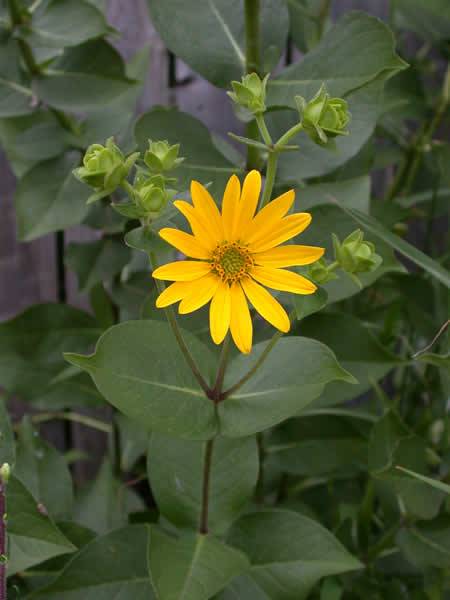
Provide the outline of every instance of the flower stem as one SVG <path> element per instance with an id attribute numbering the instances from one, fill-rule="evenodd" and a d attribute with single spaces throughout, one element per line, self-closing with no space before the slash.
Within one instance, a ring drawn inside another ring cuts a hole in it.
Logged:
<path id="1" fill-rule="evenodd" d="M 6 576 L 7 560 L 7 520 L 6 497 L 6 485 L 0 476 L 0 600 L 7 600 Z"/>
<path id="2" fill-rule="evenodd" d="M 203 470 L 202 499 L 202 505 L 200 518 L 199 531 L 202 534 L 207 534 L 209 529 L 208 523 L 209 511 L 209 492 L 211 472 L 213 448 L 214 448 L 214 437 L 206 442 L 204 457 Z"/>
<path id="3" fill-rule="evenodd" d="M 275 151 L 270 152 L 268 158 L 266 172 L 266 176 L 264 190 L 261 202 L 260 209 L 262 209 L 270 200 L 272 193 L 275 181 L 276 174 L 278 161 L 278 152 L 274 150 Z"/>
<path id="4" fill-rule="evenodd" d="M 210 398 L 211 391 L 208 385 L 202 375 L 190 351 L 185 342 L 178 324 L 172 307 L 170 306 L 164 309 L 168 321 L 171 327 L 179 347 L 187 362 L 194 376 L 197 380 L 200 386 L 206 395 Z M 160 280 L 155 279 L 156 286 L 160 294 L 166 288 Z M 156 258 L 153 252 L 149 256 L 152 269 L 153 271 L 156 267 Z"/>
<path id="5" fill-rule="evenodd" d="M 255 115 L 255 117 L 260 133 L 266 145 L 271 146 L 272 146 L 273 142 L 270 133 L 267 128 L 264 117 L 262 113 L 259 113 Z"/>
<path id="6" fill-rule="evenodd" d="M 246 60 L 245 69 L 247 73 L 254 72 L 259 74 L 260 68 L 260 0 L 245 0 L 245 22 L 246 44 Z"/>
<path id="7" fill-rule="evenodd" d="M 81 414 L 69 412 L 64 412 L 46 412 L 31 416 L 32 422 L 37 424 L 53 420 L 65 420 L 78 423 L 105 433 L 110 433 L 112 429 L 111 425 L 100 420 Z"/>
<path id="8" fill-rule="evenodd" d="M 301 122 L 295 125 L 282 135 L 276 143 L 274 148 L 280 149 L 287 144 L 288 141 L 293 137 L 302 131 L 303 127 L 303 123 Z"/>
<path id="9" fill-rule="evenodd" d="M 211 398 L 216 404 L 220 396 L 222 390 L 225 373 L 229 354 L 230 344 L 230 338 L 229 333 L 223 343 L 217 371 L 215 383 L 213 388 L 211 391 Z"/>

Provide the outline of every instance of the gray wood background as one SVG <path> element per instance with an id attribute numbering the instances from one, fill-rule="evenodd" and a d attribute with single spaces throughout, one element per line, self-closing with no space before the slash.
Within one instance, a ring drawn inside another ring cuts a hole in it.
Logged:
<path id="1" fill-rule="evenodd" d="M 214 132 L 225 135 L 235 124 L 232 108 L 224 90 L 217 89 L 192 71 L 181 60 L 175 60 L 176 86 L 169 87 L 169 56 L 166 48 L 151 24 L 147 8 L 147 0 L 108 0 L 108 17 L 110 24 L 121 33 L 115 44 L 126 59 L 146 44 L 151 48 L 151 62 L 144 90 L 138 104 L 138 113 L 143 112 L 156 104 L 172 104 L 202 120 Z M 0 231 L 0 321 L 10 318 L 34 303 L 57 301 L 57 277 L 55 243 L 55 235 L 48 235 L 28 243 L 17 242 L 13 199 L 15 186 L 15 179 L 3 154 L 0 150 L 0 204 L 1 208 Z M 79 425 L 64 426 L 60 423 L 45 427 L 45 434 L 61 449 L 68 448 L 72 442 L 95 459 L 91 465 L 86 465 L 77 470 L 78 479 L 83 479 L 90 475 L 105 447 L 107 437 L 101 433 L 94 433 Z M 352 9 L 360 9 L 383 18 L 387 17 L 389 0 L 334 0 L 332 7 L 333 16 L 336 17 Z M 68 303 L 85 308 L 87 302 L 78 294 L 74 274 L 66 273 Z M 66 232 L 66 243 L 91 239 L 95 234 L 87 228 L 77 227 Z M 16 400 L 11 406 L 14 418 L 18 418 L 27 408 Z M 105 419 L 109 414 L 102 411 L 101 416 Z"/>

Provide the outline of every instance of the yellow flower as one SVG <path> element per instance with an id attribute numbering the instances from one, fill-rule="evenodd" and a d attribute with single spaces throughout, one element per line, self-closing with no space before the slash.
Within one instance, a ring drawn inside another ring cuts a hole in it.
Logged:
<path id="1" fill-rule="evenodd" d="M 155 305 L 161 309 L 179 301 L 179 313 L 186 314 L 198 309 L 210 302 L 210 330 L 213 341 L 220 345 L 230 328 L 234 342 L 242 353 L 251 352 L 253 327 L 248 302 L 271 324 L 283 332 L 290 330 L 289 318 L 284 308 L 263 286 L 276 290 L 302 294 L 312 294 L 318 288 L 306 278 L 283 268 L 298 265 L 307 265 L 319 259 L 325 253 L 323 248 L 299 245 L 280 245 L 304 230 L 312 221 L 309 213 L 297 213 L 286 216 L 295 199 L 294 191 L 290 190 L 269 203 L 256 214 L 261 187 L 261 176 L 255 169 L 247 175 L 241 189 L 239 180 L 235 174 L 229 179 L 224 193 L 221 213 L 207 190 L 197 180 L 191 183 L 192 204 L 179 200 L 173 203 L 188 221 L 193 235 L 171 228 L 164 228 L 158 234 L 185 255 L 194 259 L 173 262 L 157 268 L 153 273 L 154 278 L 174 282 L 159 295 Z"/>

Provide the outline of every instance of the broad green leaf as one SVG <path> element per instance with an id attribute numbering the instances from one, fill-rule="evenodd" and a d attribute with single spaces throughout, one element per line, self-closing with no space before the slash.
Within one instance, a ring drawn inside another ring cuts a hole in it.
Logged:
<path id="1" fill-rule="evenodd" d="M 0 398 L 0 465 L 7 462 L 11 467 L 15 462 L 15 440 L 6 404 L 6 399 L 1 397 Z"/>
<path id="2" fill-rule="evenodd" d="M 373 217 L 364 214 L 357 210 L 345 208 L 340 204 L 337 205 L 354 219 L 360 225 L 374 236 L 387 244 L 435 278 L 448 288 L 450 287 L 450 273 L 437 262 L 418 249 L 387 229 Z"/>
<path id="3" fill-rule="evenodd" d="M 241 575 L 233 580 L 222 593 L 217 596 L 217 600 L 271 600 L 269 596 L 265 593 L 249 575 Z"/>
<path id="4" fill-rule="evenodd" d="M 127 487 L 114 476 L 110 461 L 105 458 L 95 479 L 82 488 L 77 496 L 74 512 L 74 520 L 82 525 L 102 534 L 127 524 L 129 512 L 142 510 L 143 506 L 142 500 L 136 495 L 132 489 Z"/>
<path id="5" fill-rule="evenodd" d="M 288 0 L 288 4 L 290 20 L 290 33 L 293 41 L 299 50 L 303 52 L 309 51 L 317 45 L 320 41 L 322 30 L 322 19 L 323 3 L 319 0 Z"/>
<path id="6" fill-rule="evenodd" d="M 180 440 L 158 434 L 152 433 L 148 450 L 148 472 L 152 490 L 161 514 L 178 527 L 196 529 L 199 525 L 202 502 L 202 480 L 206 442 Z M 250 500 L 257 482 L 259 465 L 257 445 L 254 437 L 235 439 L 217 437 L 214 441 L 212 456 L 211 477 L 209 488 L 209 531 L 218 535 L 224 533 L 235 519 L 239 516 Z"/>
<path id="7" fill-rule="evenodd" d="M 343 96 L 378 78 L 392 75 L 397 71 L 406 67 L 406 63 L 395 53 L 395 42 L 392 32 L 382 21 L 362 12 L 350 12 L 343 17 L 324 37 L 319 45 L 305 56 L 303 60 L 283 70 L 281 74 L 269 83 L 268 94 L 268 105 L 274 105 L 295 107 L 294 96 L 298 94 L 310 100 L 324 82 L 331 96 Z"/>
<path id="8" fill-rule="evenodd" d="M 36 500 L 23 484 L 13 476 L 8 483 L 8 526 L 9 548 L 8 575 L 12 575 L 17 572 L 38 564 L 52 557 L 73 552 L 77 549 L 63 534 L 49 517 L 40 509 Z"/>
<path id="9" fill-rule="evenodd" d="M 324 576 L 342 573 L 362 568 L 361 563 L 347 551 L 334 536 L 317 522 L 294 512 L 282 510 L 262 510 L 256 513 L 245 515 L 234 525 L 229 536 L 229 543 L 246 553 L 252 565 L 250 575 L 272 600 L 304 600 L 313 586 Z"/>
<path id="10" fill-rule="evenodd" d="M 197 72 L 217 86 L 228 87 L 232 79 L 239 79 L 245 72 L 245 53 L 244 2 L 240 0 L 201 0 L 193 1 L 174 0 L 169 4 L 163 0 L 148 0 L 152 22 L 168 48 Z M 261 42 L 262 58 L 268 72 L 275 66 L 284 49 L 289 26 L 288 13 L 285 3 L 279 0 L 262 0 L 260 4 Z M 178 19 L 172 18 L 175 13 Z"/>
<path id="11" fill-rule="evenodd" d="M 205 184 L 211 183 L 210 190 L 215 195 L 222 193 L 226 182 L 231 175 L 241 171 L 219 152 L 213 143 L 209 132 L 203 124 L 193 117 L 176 109 L 157 107 L 144 114 L 137 122 L 135 128 L 135 137 L 140 150 L 144 151 L 148 146 L 148 140 L 167 139 L 170 144 L 181 143 L 180 156 L 187 158 L 173 173 L 179 178 L 178 189 L 187 190 L 192 179 L 196 179 Z M 220 199 L 217 195 L 216 200 Z"/>
<path id="12" fill-rule="evenodd" d="M 33 95 L 30 89 L 18 83 L 0 77 L 0 117 L 5 118 L 14 117 L 28 114 L 33 111 Z"/>
<path id="13" fill-rule="evenodd" d="M 31 307 L 11 320 L 0 324 L 0 378 L 2 385 L 8 392 L 16 394 L 29 401 L 48 400 L 51 405 L 56 399 L 63 407 L 65 400 L 70 404 L 77 399 L 80 403 L 85 397 L 88 402 L 98 402 L 98 396 L 90 382 L 80 378 L 75 370 L 67 374 L 67 367 L 62 354 L 64 350 L 73 348 L 79 351 L 87 351 L 102 332 L 97 327 L 94 319 L 88 314 L 67 305 L 51 304 L 40 304 Z"/>
<path id="14" fill-rule="evenodd" d="M 92 38 L 99 37 L 108 33 L 108 26 L 103 14 L 90 3 L 82 0 L 53 0 L 40 5 L 33 14 L 32 20 L 24 35 L 28 43 L 36 47 L 53 48 L 61 48 L 78 45 Z"/>
<path id="15" fill-rule="evenodd" d="M 121 470 L 125 472 L 130 471 L 138 459 L 146 453 L 148 445 L 149 435 L 148 431 L 140 425 L 140 423 L 121 414 L 116 414 L 115 419 L 120 438 L 121 466 Z"/>
<path id="16" fill-rule="evenodd" d="M 350 372 L 358 381 L 358 385 L 352 387 L 343 382 L 333 382 L 324 392 L 318 401 L 314 403 L 314 407 L 341 404 L 360 395 L 370 389 L 373 382 L 379 380 L 395 367 L 401 365 L 402 361 L 381 345 L 362 322 L 348 314 L 342 313 L 314 314 L 300 323 L 299 330 L 303 335 L 316 339 L 330 347 L 344 368 Z"/>
<path id="17" fill-rule="evenodd" d="M 99 340 L 94 354 L 88 356 L 65 354 L 68 361 L 89 372 L 98 388 L 108 401 L 129 417 L 138 421 L 146 428 L 176 436 L 193 439 L 206 439 L 212 436 L 216 429 L 214 409 L 212 402 L 206 398 L 189 368 L 176 342 L 168 324 L 155 321 L 130 321 L 111 328 Z M 190 334 L 183 332 L 185 341 L 205 373 L 214 369 L 208 349 Z"/>
<path id="18" fill-rule="evenodd" d="M 367 430 L 370 425 L 358 419 L 354 420 L 350 417 L 324 414 L 326 415 L 306 416 L 289 420 L 274 430 L 265 446 L 266 457 L 270 464 L 274 464 L 281 471 L 306 477 L 337 476 L 351 476 L 367 469 Z"/>
<path id="19" fill-rule="evenodd" d="M 319 342 L 302 337 L 287 337 L 279 341 L 255 375 L 230 397 L 218 405 L 219 422 L 222 435 L 233 437 L 247 436 L 270 427 L 298 413 L 321 394 L 328 383 L 338 380 L 354 383 L 353 377 L 340 366 L 331 350 Z M 240 355 L 231 362 L 226 377 L 225 390 L 240 380 L 256 362 L 264 350 L 268 342 L 263 342 L 254 346 L 251 355 Z"/>
<path id="20" fill-rule="evenodd" d="M 319 311 L 327 305 L 328 301 L 328 295 L 324 288 L 319 287 L 315 293 L 311 295 L 293 295 L 292 301 L 294 305 L 297 320 L 301 320 Z"/>
<path id="21" fill-rule="evenodd" d="M 47 74 L 36 77 L 33 82 L 33 88 L 38 97 L 51 106 L 70 112 L 76 112 L 97 109 L 101 106 L 106 105 L 129 90 L 135 83 L 127 78 L 123 61 L 118 52 L 107 41 L 99 40 L 87 42 L 72 48 L 67 49 L 59 60 L 52 64 L 52 71 Z"/>
<path id="22" fill-rule="evenodd" d="M 215 594 L 221 591 L 232 579 L 248 569 L 249 564 L 245 555 L 237 550 L 226 545 L 212 536 L 191 533 L 183 534 L 178 538 L 171 536 L 156 526 L 151 526 L 148 557 L 150 574 L 158 600 L 208 600 Z"/>
<path id="23" fill-rule="evenodd" d="M 25 418 L 22 422 L 18 435 L 14 473 L 17 478 L 22 482 L 53 519 L 62 519 L 71 517 L 73 499 L 73 489 L 71 476 L 65 459 L 50 444 L 39 438 L 29 419 Z"/>
<path id="24" fill-rule="evenodd" d="M 48 233 L 64 229 L 81 223 L 88 211 L 86 204 L 90 191 L 87 187 L 73 177 L 72 170 L 77 166 L 80 157 L 78 153 L 71 153 L 38 164 L 29 171 L 25 175 L 19 182 L 15 197 L 19 238 L 23 241 L 30 241 Z"/>
<path id="25" fill-rule="evenodd" d="M 132 525 L 115 531 L 95 539 L 79 551 L 58 577 L 46 587 L 32 594 L 31 598 L 50 600 L 109 600 L 116 598 L 122 600 L 152 600 L 154 597 L 150 580 L 148 576 L 146 560 L 148 533 L 148 527 L 139 525 Z"/>
<path id="26" fill-rule="evenodd" d="M 450 486 L 438 480 L 432 478 L 426 477 L 420 474 L 397 465 L 397 469 L 423 482 L 428 484 L 433 487 L 450 495 Z"/>
<path id="27" fill-rule="evenodd" d="M 93 286 L 101 282 L 108 282 L 117 274 L 121 271 L 130 260 L 131 254 L 128 248 L 124 245 L 122 240 L 115 238 L 104 238 L 95 242 L 73 243 L 69 244 L 66 250 L 65 259 L 66 265 L 77 274 L 79 288 L 81 292 L 86 292 L 92 289 Z"/>
<path id="28" fill-rule="evenodd" d="M 409 431 L 397 415 L 392 412 L 388 412 L 377 422 L 372 431 L 369 444 L 369 466 L 372 474 L 376 479 L 377 487 L 381 495 L 385 495 L 385 500 L 389 501 L 389 495 L 395 501 L 393 496 L 399 496 L 403 502 L 408 513 L 423 519 L 430 519 L 437 515 L 441 504 L 444 498 L 444 493 L 436 489 L 432 489 L 424 482 L 405 475 L 394 467 L 401 464 L 414 471 L 424 473 L 427 467 L 426 460 L 426 446 L 425 441 Z"/>
<path id="29" fill-rule="evenodd" d="M 333 203 L 333 197 L 346 206 L 350 208 L 355 208 L 363 212 L 369 212 L 371 183 L 370 176 L 363 176 L 337 181 L 313 184 L 298 188 L 296 192 L 296 209 L 299 211 L 308 211 L 322 205 L 329 205 Z"/>
<path id="30" fill-rule="evenodd" d="M 414 31 L 430 42 L 447 41 L 450 37 L 450 6 L 446 0 L 396 0 L 394 6 L 395 9 L 398 13 L 396 20 L 401 27 Z"/>
<path id="31" fill-rule="evenodd" d="M 421 569 L 426 569 L 430 567 L 435 567 L 443 569 L 447 569 L 450 562 L 450 520 L 447 514 L 442 516 L 429 523 L 424 523 L 413 525 L 407 528 L 402 529 L 397 536 L 396 541 L 402 552 L 410 562 Z"/>

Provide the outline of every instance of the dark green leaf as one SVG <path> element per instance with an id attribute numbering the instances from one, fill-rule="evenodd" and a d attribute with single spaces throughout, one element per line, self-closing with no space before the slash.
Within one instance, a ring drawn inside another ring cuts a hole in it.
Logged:
<path id="1" fill-rule="evenodd" d="M 400 548 L 408 560 L 421 569 L 426 569 L 430 567 L 435 567 L 443 569 L 447 569 L 450 562 L 450 523 L 448 515 L 445 515 L 432 522 L 425 524 L 420 524 L 406 528 L 400 531 L 397 537 L 397 542 Z"/>
<path id="2" fill-rule="evenodd" d="M 0 465 L 7 462 L 11 467 L 15 462 L 15 444 L 14 435 L 6 405 L 6 402 L 4 398 L 0 397 Z"/>
<path id="3" fill-rule="evenodd" d="M 115 421 L 117 425 L 120 437 L 121 463 L 121 469 L 125 472 L 130 471 L 138 459 L 146 453 L 148 445 L 149 435 L 148 431 L 140 425 L 140 423 L 121 414 L 116 414 Z"/>
<path id="4" fill-rule="evenodd" d="M 433 42 L 445 41 L 450 39 L 450 6 L 446 0 L 396 0 L 394 7 L 399 14 L 397 18 L 399 25 L 405 28 L 416 32 L 428 41 Z"/>
<path id="5" fill-rule="evenodd" d="M 433 487 L 450 495 L 450 486 L 438 480 L 427 477 L 413 471 L 404 468 L 400 466 L 397 466 L 397 469 L 423 482 L 428 484 Z"/>
<path id="6" fill-rule="evenodd" d="M 33 110 L 33 95 L 30 89 L 22 85 L 15 82 L 0 78 L 0 118 L 14 117 L 31 113 Z"/>

